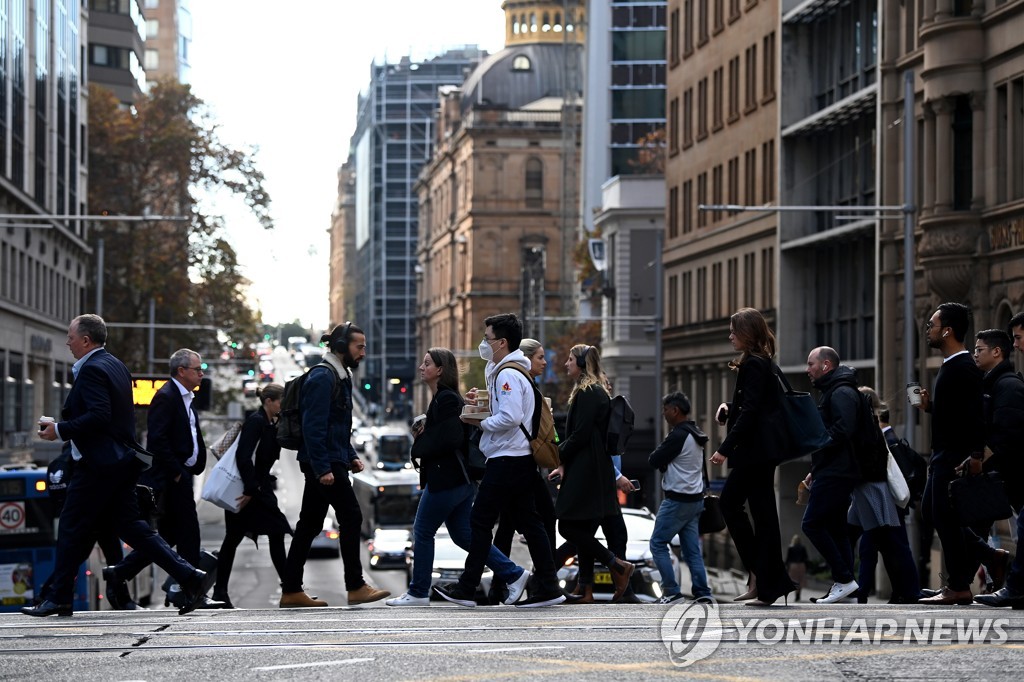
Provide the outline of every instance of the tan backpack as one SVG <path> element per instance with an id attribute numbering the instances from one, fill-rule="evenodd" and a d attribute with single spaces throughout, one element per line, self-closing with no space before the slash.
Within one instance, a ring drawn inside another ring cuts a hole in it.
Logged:
<path id="1" fill-rule="evenodd" d="M 532 435 L 523 424 L 518 425 L 530 444 L 534 459 L 538 466 L 550 469 L 556 468 L 560 465 L 559 450 L 557 444 L 557 437 L 552 413 L 536 386 L 531 375 L 519 364 L 515 362 L 509 362 L 499 366 L 494 375 L 494 382 L 491 395 L 496 401 L 498 393 L 496 387 L 498 375 L 502 370 L 507 368 L 516 370 L 526 378 L 534 392 L 535 407 L 531 422 Z"/>

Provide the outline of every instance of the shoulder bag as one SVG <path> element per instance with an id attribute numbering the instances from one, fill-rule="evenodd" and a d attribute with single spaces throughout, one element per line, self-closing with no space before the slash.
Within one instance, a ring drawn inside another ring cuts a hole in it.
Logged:
<path id="1" fill-rule="evenodd" d="M 698 531 L 700 535 L 719 532 L 725 529 L 726 523 L 720 505 L 720 497 L 708 492 L 709 484 L 709 478 L 707 468 L 707 462 L 702 452 L 702 475 L 705 489 L 703 502 L 704 506 L 698 521 Z"/>
<path id="2" fill-rule="evenodd" d="M 240 438 L 240 433 L 223 454 L 208 475 L 202 490 L 201 497 L 219 507 L 231 512 L 238 513 L 240 509 L 237 498 L 244 494 L 244 483 L 238 469 L 236 459 L 237 451 Z"/>
<path id="3" fill-rule="evenodd" d="M 783 454 L 778 461 L 785 461 L 805 456 L 826 447 L 831 441 L 820 415 L 817 405 L 809 393 L 794 391 L 777 365 L 773 363 L 772 368 L 776 377 L 781 405 L 781 416 L 785 433 L 788 441 L 781 450 Z"/>

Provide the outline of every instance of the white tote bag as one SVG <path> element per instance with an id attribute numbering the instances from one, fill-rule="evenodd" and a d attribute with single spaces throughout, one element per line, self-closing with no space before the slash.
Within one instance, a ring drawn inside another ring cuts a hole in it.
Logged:
<path id="1" fill-rule="evenodd" d="M 236 461 L 236 457 L 240 436 L 239 434 L 222 455 L 208 475 L 201 494 L 202 499 L 209 501 L 221 508 L 236 513 L 240 510 L 237 498 L 244 494 L 244 483 L 239 473 Z"/>
<path id="2" fill-rule="evenodd" d="M 897 505 L 901 508 L 906 508 L 910 500 L 911 496 L 908 485 L 902 472 L 892 453 L 888 451 L 887 462 L 887 482 L 891 493 Z"/>

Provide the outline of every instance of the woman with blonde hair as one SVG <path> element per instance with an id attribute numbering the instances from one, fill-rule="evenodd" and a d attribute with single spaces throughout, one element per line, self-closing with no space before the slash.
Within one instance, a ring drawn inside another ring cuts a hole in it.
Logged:
<path id="1" fill-rule="evenodd" d="M 608 566 L 615 591 L 613 601 L 620 600 L 628 588 L 634 565 L 626 561 L 624 556 L 617 556 L 595 538 L 595 531 L 603 519 L 621 513 L 616 494 L 615 471 L 604 440 L 610 412 L 610 398 L 607 388 L 607 378 L 601 368 L 599 350 L 593 346 L 578 344 L 571 348 L 564 366 L 574 383 L 569 399 L 565 438 L 559 445 L 561 466 L 552 473 L 552 477 L 561 476 L 561 484 L 554 508 L 562 536 L 577 546 L 580 558 L 579 585 L 583 592 L 592 595 L 593 557 Z"/>
<path id="2" fill-rule="evenodd" d="M 740 356 L 729 364 L 737 376 L 732 402 L 720 404 L 716 419 L 728 426 L 727 436 L 709 461 L 717 465 L 727 461 L 730 471 L 720 497 L 720 503 L 730 535 L 745 567 L 751 574 L 748 593 L 736 597 L 737 601 L 757 598 L 755 605 L 767 605 L 787 596 L 795 587 L 786 570 L 781 553 L 781 536 L 775 494 L 775 469 L 783 455 L 784 439 L 778 430 L 782 420 L 778 370 L 773 360 L 776 350 L 776 339 L 760 311 L 752 308 L 742 308 L 730 317 L 729 341 Z"/>
<path id="3" fill-rule="evenodd" d="M 238 500 L 241 509 L 236 513 L 225 510 L 225 536 L 218 555 L 217 577 L 213 593 L 213 600 L 225 602 L 226 608 L 233 608 L 228 591 L 228 586 L 237 547 L 246 536 L 254 539 L 260 535 L 267 535 L 271 559 L 280 579 L 284 580 L 286 561 L 284 534 L 292 534 L 292 528 L 280 508 L 274 491 L 276 478 L 269 472 L 280 456 L 281 449 L 276 437 L 276 424 L 285 387 L 272 382 L 256 390 L 261 407 L 246 419 L 239 434 L 236 455 L 237 468 L 244 484 L 243 494 Z"/>

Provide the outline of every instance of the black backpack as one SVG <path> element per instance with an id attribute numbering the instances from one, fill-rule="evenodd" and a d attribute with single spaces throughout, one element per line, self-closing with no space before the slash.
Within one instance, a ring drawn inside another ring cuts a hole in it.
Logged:
<path id="1" fill-rule="evenodd" d="M 617 395 L 611 398 L 610 405 L 609 418 L 605 441 L 606 445 L 606 451 L 609 456 L 622 456 L 625 452 L 628 441 L 633 432 L 635 419 L 634 411 L 626 397 L 621 395 Z"/>
<path id="2" fill-rule="evenodd" d="M 927 463 L 924 457 L 911 447 L 905 439 L 900 439 L 894 444 L 890 445 L 889 449 L 906 480 L 911 496 L 910 505 L 913 505 L 920 500 L 923 495 L 927 478 Z"/>
<path id="3" fill-rule="evenodd" d="M 284 388 L 277 425 L 277 440 L 280 446 L 286 449 L 297 450 L 302 446 L 303 440 L 300 404 L 301 390 L 310 373 L 317 367 L 322 365 L 327 367 L 332 380 L 332 403 L 336 401 L 339 397 L 340 382 L 337 381 L 335 369 L 328 364 L 321 362 L 303 374 L 287 382 Z"/>
<path id="4" fill-rule="evenodd" d="M 857 391 L 859 398 L 857 422 L 857 428 L 851 440 L 853 446 L 856 461 L 864 479 L 869 482 L 885 482 L 887 478 L 888 449 L 870 400 L 867 395 Z"/>

